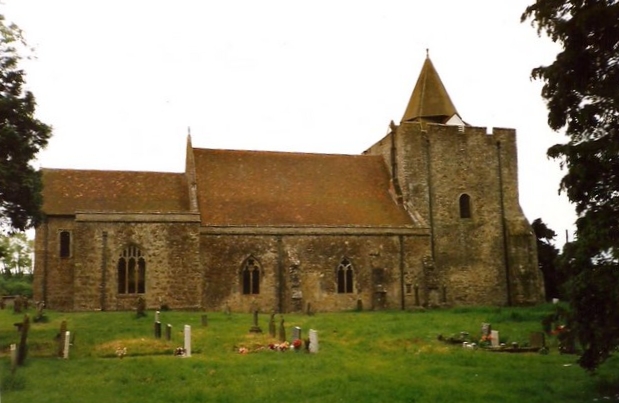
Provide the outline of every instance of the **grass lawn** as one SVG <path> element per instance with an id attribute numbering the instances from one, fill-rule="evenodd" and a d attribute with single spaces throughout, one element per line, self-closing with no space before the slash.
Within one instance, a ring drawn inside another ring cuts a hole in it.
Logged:
<path id="1" fill-rule="evenodd" d="M 438 341 L 437 335 L 449 336 L 465 331 L 475 338 L 479 338 L 482 322 L 489 322 L 508 343 L 526 344 L 530 332 L 541 331 L 540 320 L 554 308 L 549 305 L 528 308 L 464 308 L 411 312 L 396 311 L 378 312 L 319 313 L 313 316 L 284 315 L 288 340 L 294 326 L 300 326 L 305 339 L 310 328 L 318 331 L 319 350 L 317 354 L 290 351 L 276 352 L 263 347 L 278 341 L 268 336 L 268 315 L 260 315 L 259 322 L 263 334 L 251 334 L 252 314 L 208 312 L 208 326 L 201 326 L 201 312 L 161 311 L 164 338 L 155 340 L 153 331 L 154 311 L 139 319 L 132 312 L 46 313 L 47 322 L 31 324 L 26 364 L 10 374 L 9 344 L 19 342 L 19 334 L 12 325 L 23 318 L 9 310 L 0 311 L 0 390 L 2 403 L 25 402 L 65 403 L 102 402 L 126 403 L 133 402 L 413 402 L 590 402 L 595 399 L 618 398 L 619 360 L 615 357 L 605 364 L 596 376 L 589 375 L 575 363 L 576 356 L 558 354 L 555 338 L 547 338 L 550 354 L 526 353 L 500 353 L 468 349 Z M 57 359 L 56 335 L 64 319 L 75 336 L 69 359 Z M 172 352 L 183 345 L 183 326 L 187 324 L 192 328 L 192 357 L 176 358 Z M 165 340 L 165 326 L 172 324 L 172 341 Z M 127 355 L 120 360 L 115 353 L 118 347 L 127 348 Z M 250 354 L 238 354 L 239 347 L 249 348 Z"/>

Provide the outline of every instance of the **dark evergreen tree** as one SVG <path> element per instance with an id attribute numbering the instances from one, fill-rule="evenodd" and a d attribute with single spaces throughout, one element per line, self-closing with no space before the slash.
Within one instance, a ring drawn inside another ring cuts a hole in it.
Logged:
<path id="1" fill-rule="evenodd" d="M 21 60 L 20 49 L 25 49 L 25 43 L 21 32 L 17 26 L 6 24 L 4 17 L 0 15 L 0 227 L 24 230 L 37 224 L 42 217 L 41 209 L 42 201 L 41 195 L 42 185 L 40 172 L 31 165 L 37 153 L 45 147 L 51 134 L 51 128 L 34 117 L 36 103 L 32 93 L 23 89 L 24 79 L 24 72 L 19 65 Z"/>
<path id="2" fill-rule="evenodd" d="M 557 265 L 557 258 L 559 254 L 559 250 L 554 245 L 554 240 L 557 234 L 551 229 L 539 218 L 532 222 L 532 227 L 537 239 L 537 245 L 538 265 L 543 274 L 546 299 L 549 300 L 553 298 L 565 298 L 561 291 L 561 287 L 563 280 L 563 276 L 558 272 Z"/>
<path id="3" fill-rule="evenodd" d="M 619 345 L 619 246 L 619 5 L 617 0 L 538 0 L 523 12 L 522 20 L 530 20 L 540 33 L 545 33 L 562 48 L 551 65 L 534 68 L 531 76 L 544 82 L 542 96 L 547 101 L 549 126 L 555 130 L 564 129 L 569 139 L 567 143 L 554 145 L 547 151 L 550 157 L 558 159 L 567 172 L 559 185 L 577 209 L 576 240 L 563 248 L 562 265 L 569 273 L 569 295 L 571 310 L 570 325 L 583 349 L 579 364 L 592 372 L 613 353 Z"/>

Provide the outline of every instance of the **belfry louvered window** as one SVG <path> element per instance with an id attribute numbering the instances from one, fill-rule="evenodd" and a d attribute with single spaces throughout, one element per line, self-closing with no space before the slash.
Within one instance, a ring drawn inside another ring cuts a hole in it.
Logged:
<path id="1" fill-rule="evenodd" d="M 146 263 L 143 255 L 140 249 L 135 246 L 130 246 L 121 252 L 118 261 L 118 294 L 141 294 L 145 293 L 145 283 Z"/>
<path id="2" fill-rule="evenodd" d="M 337 269 L 337 293 L 353 293 L 353 277 L 354 271 L 351 263 L 348 259 L 344 258 L 339 265 Z"/>
<path id="3" fill-rule="evenodd" d="M 259 262 L 253 257 L 248 257 L 245 261 L 242 267 L 241 273 L 242 289 L 243 294 L 260 294 L 260 275 L 261 271 Z"/>

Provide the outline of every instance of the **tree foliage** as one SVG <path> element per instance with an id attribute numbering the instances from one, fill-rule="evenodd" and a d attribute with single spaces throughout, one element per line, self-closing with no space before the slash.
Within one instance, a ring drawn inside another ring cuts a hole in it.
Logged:
<path id="1" fill-rule="evenodd" d="M 556 232 L 551 229 L 539 218 L 532 222 L 532 227 L 537 239 L 538 262 L 539 268 L 543 274 L 545 289 L 545 294 L 547 299 L 554 298 L 563 298 L 561 290 L 561 286 L 564 281 L 564 276 L 558 271 L 557 264 L 557 259 L 560 251 L 554 245 L 554 240 L 557 235 Z"/>
<path id="2" fill-rule="evenodd" d="M 38 152 L 45 147 L 51 134 L 51 128 L 34 117 L 36 102 L 32 93 L 24 89 L 24 72 L 20 67 L 21 56 L 20 51 L 24 51 L 26 45 L 20 29 L 12 23 L 8 25 L 0 14 L 0 225 L 22 230 L 36 225 L 42 217 L 41 208 L 42 202 L 41 193 L 42 185 L 40 173 L 31 164 Z"/>
<path id="3" fill-rule="evenodd" d="M 555 145 L 548 150 L 548 156 L 558 159 L 567 172 L 560 184 L 560 188 L 576 206 L 577 218 L 576 240 L 565 246 L 561 262 L 570 275 L 569 295 L 572 314 L 571 325 L 584 349 L 579 364 L 589 370 L 594 370 L 609 357 L 619 345 L 619 215 L 619 5 L 617 0 L 538 0 L 523 13 L 522 20 L 530 20 L 540 33 L 545 33 L 562 48 L 552 64 L 533 69 L 532 77 L 543 81 L 542 97 L 547 101 L 549 126 L 555 130 L 564 129 L 569 139 L 568 143 Z"/>

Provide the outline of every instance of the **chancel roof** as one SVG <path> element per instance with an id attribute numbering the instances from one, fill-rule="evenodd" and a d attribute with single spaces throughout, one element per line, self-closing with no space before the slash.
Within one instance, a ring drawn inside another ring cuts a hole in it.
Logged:
<path id="1" fill-rule="evenodd" d="M 427 57 L 424 63 L 404 114 L 402 118 L 402 122 L 413 121 L 422 121 L 445 124 L 449 119 L 458 114 L 440 78 L 429 57 Z"/>
<path id="2" fill-rule="evenodd" d="M 199 208 L 203 225 L 212 226 L 406 226 L 414 225 L 407 213 L 396 204 L 389 191 L 390 185 L 389 175 L 383 157 L 362 155 L 358 156 L 276 152 L 193 149 L 195 164 Z"/>
<path id="3" fill-rule="evenodd" d="M 185 174 L 179 173 L 138 172 L 126 171 L 73 170 L 62 169 L 42 169 L 44 186 L 43 193 L 43 211 L 49 215 L 71 215 L 81 211 L 100 212 L 142 212 L 146 213 L 185 212 L 189 211 L 188 190 Z"/>

